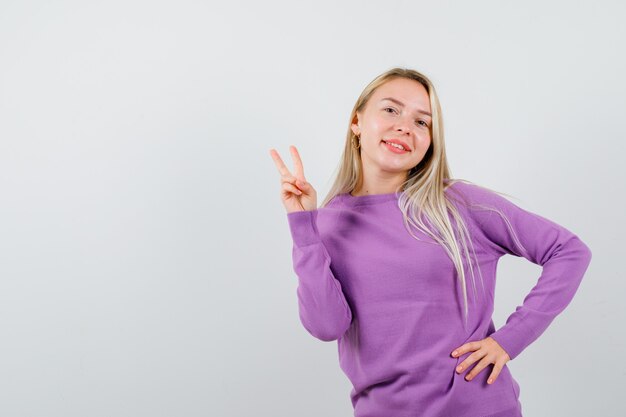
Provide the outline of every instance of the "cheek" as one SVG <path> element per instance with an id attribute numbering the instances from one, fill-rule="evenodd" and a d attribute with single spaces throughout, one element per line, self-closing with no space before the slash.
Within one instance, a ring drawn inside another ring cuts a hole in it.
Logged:
<path id="1" fill-rule="evenodd" d="M 420 139 L 423 139 L 418 142 L 418 148 L 416 151 L 416 159 L 420 160 L 421 161 L 428 151 L 428 150 L 432 145 L 432 140 L 427 136 L 423 138 Z"/>
<path id="2" fill-rule="evenodd" d="M 429 133 L 424 133 L 424 134 L 420 136 L 420 147 L 423 148 L 424 152 L 431 146 L 432 142 L 432 141 L 431 137 Z"/>
<path id="3" fill-rule="evenodd" d="M 372 118 L 366 127 L 369 133 L 372 134 L 377 135 L 377 133 L 386 128 L 384 120 L 381 120 L 376 118 Z"/>

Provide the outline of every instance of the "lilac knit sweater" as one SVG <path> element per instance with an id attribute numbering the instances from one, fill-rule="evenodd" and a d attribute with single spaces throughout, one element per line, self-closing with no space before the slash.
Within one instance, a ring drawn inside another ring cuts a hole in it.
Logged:
<path id="1" fill-rule="evenodd" d="M 464 379 L 469 370 L 458 373 L 454 369 L 473 352 L 455 358 L 450 355 L 455 347 L 492 336 L 513 359 L 543 333 L 553 320 L 572 300 L 591 260 L 591 251 L 575 234 L 550 220 L 516 206 L 507 199 L 473 184 L 456 182 L 445 189 L 446 195 L 457 198 L 455 203 L 469 230 L 480 270 L 474 266 L 475 286 L 469 267 L 465 264 L 469 319 L 466 327 L 463 318 L 463 291 L 452 262 L 442 247 L 426 234 L 412 229 L 421 240 L 414 239 L 405 228 L 396 193 L 360 196 L 339 194 L 325 206 L 314 210 L 288 213 L 287 218 L 293 242 L 293 266 L 298 279 L 297 293 L 301 323 L 311 335 L 323 341 L 338 340 L 339 365 L 353 385 L 350 395 L 355 417 L 521 417 L 520 388 L 505 364 L 494 384 L 486 384 L 493 366 L 486 367 L 471 382 Z M 537 283 L 501 328 L 495 330 L 492 318 L 498 259 L 506 254 L 523 257 L 543 268 Z M 507 224 L 498 213 L 464 203 L 485 205 L 497 208 L 505 214 L 525 250 L 517 246 Z"/>

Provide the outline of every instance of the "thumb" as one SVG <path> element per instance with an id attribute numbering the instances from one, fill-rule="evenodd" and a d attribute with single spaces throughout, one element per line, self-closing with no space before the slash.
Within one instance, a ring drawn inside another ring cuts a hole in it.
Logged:
<path id="1" fill-rule="evenodd" d="M 299 188 L 303 189 L 308 188 L 308 186 L 307 182 L 300 179 L 298 179 L 296 180 L 296 184 Z"/>

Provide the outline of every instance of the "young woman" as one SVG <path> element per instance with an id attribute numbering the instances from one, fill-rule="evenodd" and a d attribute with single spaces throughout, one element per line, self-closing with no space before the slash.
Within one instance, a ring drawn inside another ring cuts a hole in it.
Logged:
<path id="1" fill-rule="evenodd" d="M 521 417 L 520 387 L 506 365 L 544 332 L 551 322 L 570 303 L 591 260 L 591 250 L 571 231 L 537 214 L 522 209 L 494 191 L 464 180 L 451 179 L 445 150 L 441 109 L 433 84 L 426 76 L 414 70 L 394 68 L 377 77 L 366 87 L 354 106 L 337 177 L 323 204 L 318 208 L 316 190 L 305 179 L 303 165 L 296 148 L 290 147 L 296 171 L 292 174 L 274 149 L 269 150 L 281 175 L 281 194 L 293 240 L 293 265 L 299 281 L 297 291 L 300 321 L 311 335 L 324 341 L 337 340 L 340 366 L 354 386 L 350 394 L 355 416 L 430 417 Z M 502 327 L 495 331 L 493 316 L 497 261 L 505 254 L 523 257 L 543 268 L 537 283 Z"/>

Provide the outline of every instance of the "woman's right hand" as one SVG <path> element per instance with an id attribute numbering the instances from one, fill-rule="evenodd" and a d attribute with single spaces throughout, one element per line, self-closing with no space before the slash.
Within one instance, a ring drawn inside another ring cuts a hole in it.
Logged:
<path id="1" fill-rule="evenodd" d="M 294 161 L 295 171 L 294 176 L 290 172 L 275 149 L 270 149 L 270 153 L 276 165 L 281 176 L 281 199 L 288 213 L 299 211 L 309 211 L 317 209 L 317 197 L 315 189 L 305 180 L 302 162 L 295 146 L 291 145 L 290 150 Z"/>

